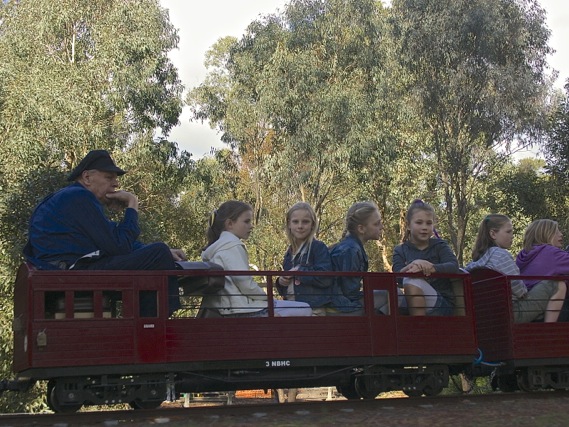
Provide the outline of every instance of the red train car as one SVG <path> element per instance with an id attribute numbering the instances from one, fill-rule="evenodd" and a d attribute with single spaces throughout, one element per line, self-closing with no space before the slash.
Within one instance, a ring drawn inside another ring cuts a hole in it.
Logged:
<path id="1" fill-rule="evenodd" d="M 204 316 L 200 293 L 182 283 L 182 309 L 169 316 L 167 275 L 204 276 L 204 271 L 38 271 L 23 264 L 18 272 L 15 289 L 14 348 L 14 371 L 16 375 L 11 388 L 20 388 L 40 380 L 48 380 L 48 403 L 54 411 L 74 411 L 85 405 L 128 403 L 137 408 L 155 408 L 165 400 L 177 398 L 178 393 L 297 387 L 335 386 L 348 398 L 373 398 L 383 391 L 402 390 L 409 395 L 435 395 L 447 386 L 449 375 L 469 370 L 477 353 L 470 275 L 454 275 L 458 306 L 453 316 L 412 317 L 398 312 L 396 275 L 388 273 L 346 273 L 363 277 L 365 315 L 351 316 L 274 317 L 269 303 L 269 316 L 262 318 L 229 318 Z M 273 280 L 280 272 L 207 272 L 213 278 L 223 274 L 256 276 L 266 283 L 270 302 L 273 297 Z M 374 291 L 383 290 L 389 295 L 389 312 L 384 314 L 374 309 Z M 320 273 L 327 276 L 340 273 Z"/>
<path id="2" fill-rule="evenodd" d="M 472 273 L 476 326 L 479 345 L 484 358 L 493 368 L 492 376 L 495 380 L 495 385 L 504 391 L 513 391 L 519 389 L 526 391 L 541 389 L 569 389 L 569 322 L 546 323 L 540 322 L 522 323 L 514 323 L 510 280 L 529 278 L 529 276 L 505 276 L 491 270 L 479 270 Z M 566 277 L 535 277 L 531 278 L 565 281 Z"/>

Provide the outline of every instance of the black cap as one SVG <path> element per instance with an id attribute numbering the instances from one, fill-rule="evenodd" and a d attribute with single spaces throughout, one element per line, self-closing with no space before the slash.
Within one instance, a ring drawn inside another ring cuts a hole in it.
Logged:
<path id="1" fill-rule="evenodd" d="M 74 181 L 81 175 L 83 171 L 94 169 L 106 172 L 115 172 L 119 176 L 124 174 L 127 172 L 117 167 L 107 150 L 91 150 L 70 173 L 67 178 L 68 181 Z"/>

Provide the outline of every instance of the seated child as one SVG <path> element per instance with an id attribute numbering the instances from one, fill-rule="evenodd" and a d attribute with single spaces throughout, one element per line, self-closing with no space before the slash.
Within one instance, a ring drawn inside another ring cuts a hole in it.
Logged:
<path id="1" fill-rule="evenodd" d="M 464 268 L 468 271 L 483 268 L 487 268 L 506 275 L 519 275 L 520 271 L 508 249 L 511 247 L 513 239 L 513 226 L 508 216 L 497 214 L 491 214 L 486 216 L 480 225 L 472 254 L 472 261 Z M 559 286 L 557 282 L 549 281 L 542 281 L 533 286 L 529 292 L 522 280 L 511 280 L 512 299 L 514 322 L 531 322 L 543 316 L 545 322 L 556 322 L 559 315 L 559 300 L 564 298 L 560 294 L 565 285 Z"/>
<path id="2" fill-rule="evenodd" d="M 442 239 L 434 237 L 435 213 L 432 206 L 420 200 L 415 200 L 408 209 L 406 216 L 406 231 L 403 243 L 395 247 L 393 258 L 393 272 L 412 273 L 421 273 L 426 277 L 405 277 L 402 282 L 405 298 L 402 305 L 408 307 L 410 315 L 453 315 L 455 301 L 451 280 L 445 278 L 428 278 L 433 273 L 459 273 L 459 267 L 457 259 L 449 245 Z"/>
<path id="3" fill-rule="evenodd" d="M 224 270 L 249 270 L 249 261 L 246 247 L 242 241 L 248 238 L 253 228 L 252 218 L 253 214 L 251 206 L 243 202 L 232 200 L 223 203 L 213 214 L 210 220 L 210 225 L 207 231 L 208 244 L 202 253 L 202 261 L 212 262 L 222 266 Z M 267 298 L 266 294 L 251 276 L 225 276 L 225 286 L 215 295 L 204 297 L 204 307 L 216 307 L 223 316 L 232 317 L 260 317 L 268 315 Z M 294 301 L 274 300 L 274 314 L 281 317 L 290 316 L 311 316 L 312 310 L 307 303 Z"/>
<path id="4" fill-rule="evenodd" d="M 315 238 L 318 226 L 316 215 L 311 205 L 302 201 L 293 205 L 288 211 L 286 217 L 286 233 L 289 244 L 283 260 L 283 269 L 290 272 L 295 271 L 333 271 L 329 251 L 325 244 Z M 331 295 L 332 277 L 282 275 L 276 280 L 278 292 L 286 298 L 284 299 L 306 302 L 311 306 L 313 315 L 326 315 L 325 306 L 331 303 Z"/>
<path id="5" fill-rule="evenodd" d="M 346 215 L 345 226 L 341 241 L 331 248 L 332 264 L 334 271 L 345 272 L 368 272 L 368 258 L 364 245 L 367 241 L 380 239 L 383 227 L 379 210 L 376 204 L 369 202 L 357 202 L 350 207 Z M 361 286 L 361 277 L 337 276 L 333 293 L 332 305 L 335 309 L 334 314 L 344 313 L 356 315 L 363 315 L 363 292 Z"/>
<path id="6" fill-rule="evenodd" d="M 549 276 L 569 274 L 569 253 L 561 249 L 563 245 L 563 236 L 556 221 L 548 219 L 539 219 L 531 223 L 527 228 L 524 235 L 523 249 L 516 258 L 516 263 L 520 270 L 520 275 L 538 275 Z M 537 285 L 548 286 L 556 292 L 549 299 L 547 316 L 553 321 L 557 320 L 560 311 L 566 294 L 566 283 L 562 281 L 536 280 L 523 280 L 529 292 Z"/>

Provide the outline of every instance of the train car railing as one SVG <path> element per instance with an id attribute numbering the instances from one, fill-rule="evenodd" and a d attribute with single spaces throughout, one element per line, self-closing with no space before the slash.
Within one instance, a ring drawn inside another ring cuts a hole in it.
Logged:
<path id="1" fill-rule="evenodd" d="M 486 359 L 492 361 L 517 360 L 518 364 L 525 360 L 530 364 L 532 359 L 564 359 L 569 357 L 569 340 L 561 337 L 569 335 L 569 322 L 563 322 L 544 323 L 542 315 L 531 322 L 518 323 L 514 321 L 514 308 L 512 300 L 511 281 L 516 280 L 546 280 L 563 282 L 567 280 L 567 276 L 505 276 L 491 270 L 477 270 L 472 272 L 473 284 L 473 293 L 477 333 L 480 346 Z"/>

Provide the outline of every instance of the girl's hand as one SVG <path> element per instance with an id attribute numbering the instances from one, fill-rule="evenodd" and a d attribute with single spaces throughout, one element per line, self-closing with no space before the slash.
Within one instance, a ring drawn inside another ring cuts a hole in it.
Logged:
<path id="1" fill-rule="evenodd" d="M 428 276 L 435 272 L 435 268 L 434 268 L 433 264 L 428 261 L 424 260 L 414 260 L 409 264 L 402 269 L 401 272 L 417 273 L 421 273 Z"/>
<path id="2" fill-rule="evenodd" d="M 278 280 L 279 284 L 282 286 L 289 286 L 292 282 L 294 278 L 293 276 L 280 276 Z M 299 268 L 299 266 L 296 266 L 287 271 L 297 271 Z M 299 279 L 295 280 L 295 285 L 301 284 L 300 283 Z"/>

